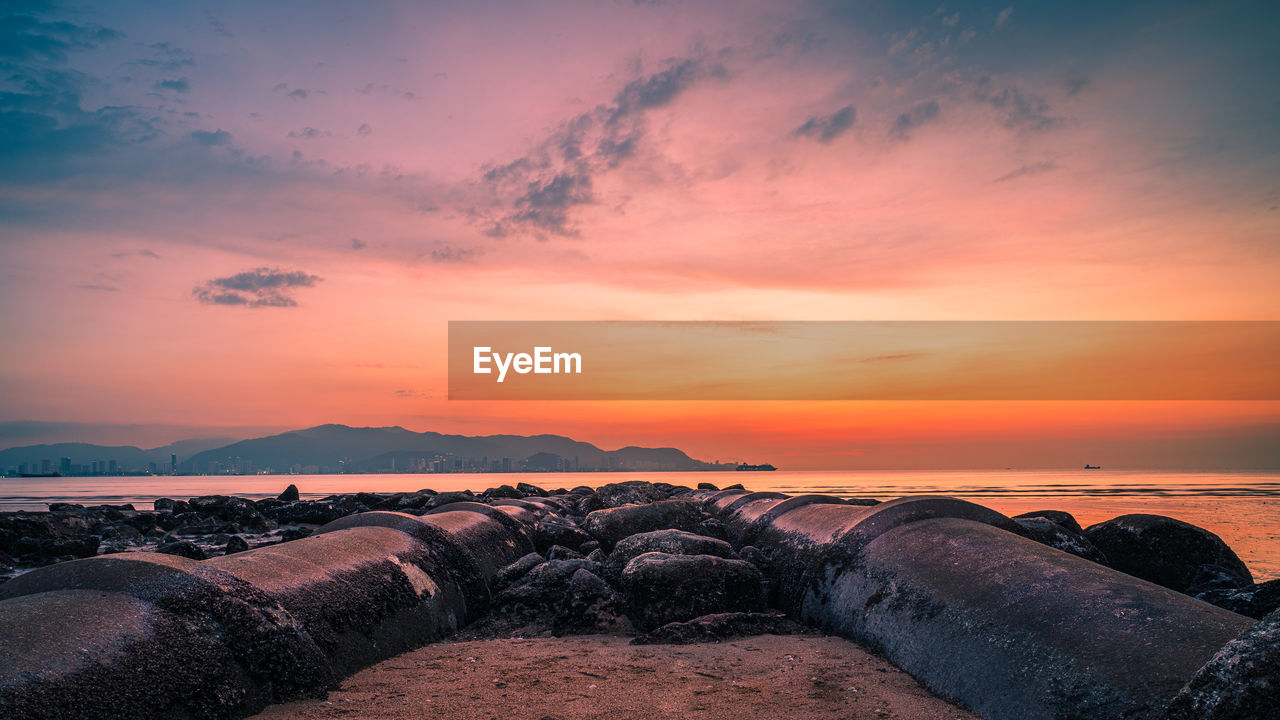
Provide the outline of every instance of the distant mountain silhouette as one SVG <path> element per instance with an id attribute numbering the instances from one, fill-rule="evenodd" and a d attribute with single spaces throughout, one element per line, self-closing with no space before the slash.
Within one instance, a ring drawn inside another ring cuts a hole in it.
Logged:
<path id="1" fill-rule="evenodd" d="M 195 454 L 179 464 L 181 472 L 224 472 L 231 468 L 243 472 L 266 471 L 287 472 L 294 469 L 332 473 L 340 468 L 352 472 L 400 471 L 417 469 L 436 460 L 445 463 L 445 468 L 469 467 L 486 469 L 506 459 L 514 470 L 528 469 L 635 470 L 705 470 L 725 467 L 694 460 L 678 449 L 629 447 L 607 452 L 592 444 L 557 435 L 520 436 L 516 435 L 467 436 L 411 431 L 401 427 L 357 427 L 330 424 L 237 442 Z"/>

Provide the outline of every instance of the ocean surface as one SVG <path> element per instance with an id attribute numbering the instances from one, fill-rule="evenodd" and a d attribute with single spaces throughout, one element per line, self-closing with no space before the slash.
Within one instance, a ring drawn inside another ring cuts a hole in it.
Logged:
<path id="1" fill-rule="evenodd" d="M 525 481 L 548 489 L 638 480 L 693 486 L 706 481 L 721 487 L 740 482 L 748 489 L 798 493 L 812 492 L 886 500 L 909 495 L 942 494 L 964 498 L 1012 516 L 1034 510 L 1055 509 L 1070 512 L 1085 526 L 1129 513 L 1160 514 L 1183 520 L 1215 532 L 1239 554 L 1259 581 L 1280 577 L 1280 473 L 1080 471 L 856 471 L 452 474 L 190 476 L 0 478 L 0 511 L 46 509 L 49 502 L 132 504 L 139 509 L 149 509 L 153 500 L 160 497 L 182 499 L 211 493 L 255 498 L 274 497 L 292 482 L 298 486 L 303 498 L 320 498 L 331 494 L 357 491 L 396 492 L 428 488 L 439 491 L 470 489 L 478 492 L 488 487 Z"/>

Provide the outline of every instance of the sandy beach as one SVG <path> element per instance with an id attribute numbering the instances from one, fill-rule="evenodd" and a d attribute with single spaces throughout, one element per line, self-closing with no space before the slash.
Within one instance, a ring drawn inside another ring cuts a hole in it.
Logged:
<path id="1" fill-rule="evenodd" d="M 583 720 L 608 716 L 614 720 L 666 717 L 720 720 L 775 717 L 928 720 L 966 720 L 979 717 L 936 697 L 888 662 L 843 639 L 810 635 L 763 635 L 725 643 L 631 646 L 627 637 L 598 635 L 557 638 L 503 639 L 439 643 L 397 656 L 349 677 L 324 700 L 307 700 L 273 706 L 253 717 L 257 720 L 306 720 L 328 718 L 394 719 L 413 717 L 446 717 L 452 720 L 527 719 Z"/>

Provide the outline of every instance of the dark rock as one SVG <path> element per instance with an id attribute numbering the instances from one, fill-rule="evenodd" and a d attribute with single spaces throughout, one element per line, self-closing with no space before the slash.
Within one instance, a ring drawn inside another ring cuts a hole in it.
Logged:
<path id="1" fill-rule="evenodd" d="M 600 541 L 603 548 L 611 551 L 617 542 L 631 535 L 662 529 L 677 529 L 696 533 L 702 529 L 702 524 L 706 517 L 696 500 L 665 500 L 644 505 L 631 505 L 599 510 L 588 514 L 583 522 L 583 529 Z"/>
<path id="2" fill-rule="evenodd" d="M 524 494 L 512 486 L 504 484 L 498 487 L 486 489 L 482 494 L 483 497 L 490 498 L 507 498 L 516 499 L 523 498 Z"/>
<path id="3" fill-rule="evenodd" d="M 74 537 L 21 537 L 12 548 L 12 554 L 19 565 L 42 566 L 72 559 L 91 557 L 97 554 L 100 544 L 100 537 L 94 535 Z"/>
<path id="4" fill-rule="evenodd" d="M 535 547 L 538 551 L 545 554 L 554 544 L 573 549 L 580 549 L 583 544 L 592 540 L 591 536 L 568 519 L 555 515 L 548 515 L 537 521 L 533 531 L 533 539 Z"/>
<path id="5" fill-rule="evenodd" d="M 80 504 L 61 502 L 49 503 L 49 512 L 61 512 L 83 510 L 84 506 Z"/>
<path id="6" fill-rule="evenodd" d="M 547 561 L 539 553 L 528 553 L 509 565 L 503 568 L 496 574 L 492 583 L 493 592 L 499 592 L 525 576 L 528 572 Z"/>
<path id="7" fill-rule="evenodd" d="M 712 483 L 708 482 L 701 482 L 697 484 L 697 490 L 706 490 L 717 491 L 720 489 Z"/>
<path id="8" fill-rule="evenodd" d="M 136 528 L 131 525 L 122 522 L 108 525 L 102 529 L 101 536 L 103 540 L 137 540 L 142 537 L 142 533 Z"/>
<path id="9" fill-rule="evenodd" d="M 593 540 L 588 540 L 578 547 L 578 551 L 589 554 L 600 547 L 600 542 Z"/>
<path id="10" fill-rule="evenodd" d="M 473 502 L 477 500 L 476 496 L 469 491 L 461 491 L 459 492 L 448 492 L 440 493 L 432 497 L 429 502 L 424 506 L 428 509 L 434 509 L 455 502 Z"/>
<path id="11" fill-rule="evenodd" d="M 602 564 L 607 561 L 607 556 L 601 548 L 597 548 L 593 550 L 586 556 L 588 560 Z"/>
<path id="12" fill-rule="evenodd" d="M 277 496 L 278 500 L 286 502 L 295 502 L 300 500 L 300 494 L 296 484 L 291 484 L 286 487 L 286 489 Z"/>
<path id="13" fill-rule="evenodd" d="M 407 494 L 398 501 L 395 509 L 399 511 L 408 511 L 420 509 L 426 507 L 434 494 L 419 493 Z"/>
<path id="14" fill-rule="evenodd" d="M 699 525 L 697 532 L 701 535 L 728 541 L 729 537 L 727 529 L 719 519 L 713 517 L 704 519 Z"/>
<path id="15" fill-rule="evenodd" d="M 585 559 L 585 556 L 578 552 L 562 546 L 556 545 L 549 549 L 546 555 L 548 561 L 575 559 Z"/>
<path id="16" fill-rule="evenodd" d="M 725 487 L 723 490 L 745 490 L 744 486 L 740 483 L 736 483 Z"/>
<path id="17" fill-rule="evenodd" d="M 803 627 L 788 619 L 780 612 L 761 613 L 749 612 L 731 612 L 705 615 L 685 622 L 674 622 L 638 636 L 631 641 L 631 645 L 672 644 L 689 644 L 724 641 L 744 637 L 766 634 L 781 635 L 795 634 L 804 631 Z"/>
<path id="18" fill-rule="evenodd" d="M 183 540 L 181 541 L 173 541 L 162 543 L 155 548 L 155 552 L 171 555 L 186 557 L 195 560 L 203 560 L 207 559 L 207 555 L 201 547 L 190 541 Z"/>
<path id="19" fill-rule="evenodd" d="M 239 536 L 232 536 L 227 540 L 224 552 L 225 556 L 249 550 L 249 546 L 246 540 Z"/>
<path id="20" fill-rule="evenodd" d="M 490 615 L 483 624 L 488 624 L 487 632 L 499 634 L 538 634 L 548 632 L 555 635 L 592 633 L 617 630 L 625 627 L 622 602 L 617 593 L 595 574 L 600 566 L 586 559 L 548 561 L 537 565 L 495 596 Z"/>
<path id="21" fill-rule="evenodd" d="M 666 494 L 659 488 L 650 483 L 642 481 L 625 481 L 627 482 L 606 484 L 595 491 L 595 495 L 605 508 L 616 508 L 624 505 L 650 503 L 666 499 Z"/>
<path id="22" fill-rule="evenodd" d="M 350 513 L 341 513 L 331 502 L 321 501 L 300 501 L 267 511 L 270 517 L 280 524 L 301 523 L 319 525 L 325 524 L 342 516 Z"/>
<path id="23" fill-rule="evenodd" d="M 311 528 L 298 527 L 282 529 L 278 534 L 282 542 L 286 542 L 301 539 L 310 536 L 313 532 Z"/>
<path id="24" fill-rule="evenodd" d="M 603 577 L 615 583 L 621 582 L 622 572 L 634 558 L 649 552 L 657 552 L 673 555 L 706 555 L 733 559 L 739 557 L 726 541 L 679 530 L 659 530 L 632 535 L 620 541 L 608 556 L 603 568 Z"/>
<path id="25" fill-rule="evenodd" d="M 548 492 L 540 487 L 525 482 L 521 482 L 516 485 L 516 489 L 525 497 L 533 496 L 544 497 L 548 497 Z"/>
<path id="26" fill-rule="evenodd" d="M 746 561 L 703 555 L 674 555 L 652 552 L 637 556 L 627 565 L 622 574 L 627 614 L 635 626 L 642 631 L 649 631 L 671 622 L 687 621 L 705 614 L 740 611 L 746 612 L 763 610 L 765 606 L 761 572 Z"/>
<path id="27" fill-rule="evenodd" d="M 1044 517 L 1038 516 L 1027 518 L 1015 518 L 1014 522 L 1021 528 L 1020 534 L 1027 538 L 1100 564 L 1107 565 L 1107 559 L 1083 534 L 1071 530 Z"/>
<path id="28" fill-rule="evenodd" d="M 1077 533 L 1084 533 L 1083 528 L 1075 518 L 1069 513 L 1064 511 L 1048 510 L 1041 510 L 1021 514 L 1013 517 L 1013 519 L 1043 518 L 1062 527 Z"/>
<path id="29" fill-rule="evenodd" d="M 1185 522 L 1158 515 L 1133 514 L 1123 516 L 1089 527 L 1084 534 L 1105 556 L 1112 568 L 1181 592 L 1188 590 L 1195 581 L 1201 565 L 1218 565 L 1238 578 L 1238 588 L 1252 585 L 1251 573 L 1235 553 L 1215 534 Z"/>
<path id="30" fill-rule="evenodd" d="M 1280 611 L 1273 611 L 1222 648 L 1179 693 L 1160 716 L 1160 720 L 1258 720 L 1275 717 L 1280 704 Z"/>
<path id="31" fill-rule="evenodd" d="M 1213 564 L 1206 564 L 1197 568 L 1194 578 L 1185 592 L 1194 596 L 1214 591 L 1231 591 L 1252 589 L 1252 585 L 1241 587 L 1238 574 L 1219 565 Z"/>
<path id="32" fill-rule="evenodd" d="M 1280 608 L 1280 578 L 1241 589 L 1212 589 L 1194 594 L 1198 599 L 1248 617 L 1260 619 Z"/>
<path id="33" fill-rule="evenodd" d="M 153 503 L 154 510 L 158 512 L 174 512 L 176 501 L 170 498 L 157 498 Z"/>

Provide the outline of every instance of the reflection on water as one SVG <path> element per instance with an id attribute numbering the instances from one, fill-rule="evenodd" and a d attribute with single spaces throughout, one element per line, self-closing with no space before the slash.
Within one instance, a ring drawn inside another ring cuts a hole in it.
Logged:
<path id="1" fill-rule="evenodd" d="M 306 499 L 346 492 L 401 492 L 428 488 L 440 491 L 474 489 L 526 481 L 547 488 L 599 485 L 627 480 L 644 480 L 692 486 L 704 481 L 722 486 L 740 482 L 748 489 L 796 493 L 813 492 L 884 499 L 909 495 L 943 494 L 961 497 L 1011 515 L 1033 510 L 1052 509 L 1069 511 L 1085 526 L 1127 513 L 1165 514 L 1203 527 L 1221 536 L 1245 561 L 1258 579 L 1280 578 L 1280 473 L 1186 473 L 1082 471 L 895 471 L 871 472 L 828 471 L 623 473 L 423 474 L 364 475 L 186 476 L 0 479 L 0 510 L 46 509 L 49 502 L 132 503 L 139 509 L 148 509 L 156 497 L 186 498 L 206 494 L 224 494 L 255 498 L 276 496 L 288 483 L 296 483 Z"/>

